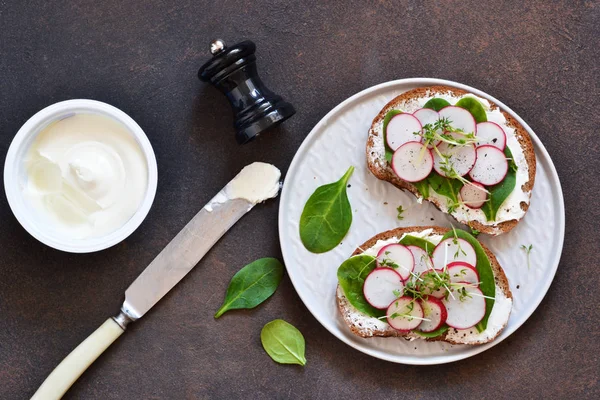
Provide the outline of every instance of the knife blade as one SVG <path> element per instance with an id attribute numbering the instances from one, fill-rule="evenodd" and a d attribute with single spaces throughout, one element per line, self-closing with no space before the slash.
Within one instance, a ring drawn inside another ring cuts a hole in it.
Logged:
<path id="1" fill-rule="evenodd" d="M 231 181 L 206 205 L 193 218 L 158 255 L 135 280 L 125 292 L 125 300 L 118 315 L 107 320 L 94 332 L 70 353 L 50 374 L 35 393 L 31 400 L 49 400 L 60 399 L 85 370 L 124 332 L 128 324 L 142 317 L 192 269 L 212 247 L 235 223 L 258 203 L 277 196 L 280 189 L 280 171 L 272 165 L 263 163 L 253 163 L 245 168 Z"/>
<path id="2" fill-rule="evenodd" d="M 243 199 L 236 199 L 219 202 L 219 194 L 209 203 L 210 207 L 201 209 L 192 219 L 158 255 L 126 290 L 122 311 L 131 319 L 135 321 L 144 315 L 192 269 L 223 235 L 244 215 L 255 205 Z"/>

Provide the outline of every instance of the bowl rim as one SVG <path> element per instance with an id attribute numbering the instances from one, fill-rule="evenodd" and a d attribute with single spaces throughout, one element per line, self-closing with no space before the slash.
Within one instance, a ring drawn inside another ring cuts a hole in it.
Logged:
<path id="1" fill-rule="evenodd" d="M 131 117 L 121 110 L 111 105 L 100 101 L 87 99 L 73 99 L 56 103 L 46 107 L 36 113 L 25 122 L 14 137 L 8 149 L 4 166 L 4 187 L 9 206 L 18 221 L 25 230 L 37 240 L 55 249 L 72 253 L 89 253 L 104 250 L 122 241 L 133 233 L 141 224 L 148 214 L 153 203 L 156 194 L 158 179 L 157 163 L 155 154 L 148 138 L 142 129 Z M 96 238 L 78 239 L 58 238 L 48 234 L 35 223 L 35 218 L 26 212 L 18 177 L 19 165 L 22 161 L 22 147 L 31 145 L 32 135 L 37 136 L 48 124 L 64 118 L 69 113 L 79 114 L 88 113 L 94 113 L 106 116 L 122 124 L 132 135 L 142 150 L 147 164 L 148 174 L 148 182 L 145 195 L 137 210 L 128 221 L 116 230 L 106 235 Z"/>

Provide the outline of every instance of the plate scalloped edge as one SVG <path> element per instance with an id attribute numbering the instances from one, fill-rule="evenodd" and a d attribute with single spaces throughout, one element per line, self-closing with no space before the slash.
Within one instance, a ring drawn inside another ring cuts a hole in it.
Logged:
<path id="1" fill-rule="evenodd" d="M 304 140 L 293 159 L 283 185 L 279 213 L 279 230 L 282 253 L 291 281 L 303 302 L 316 319 L 335 336 L 352 347 L 377 358 L 402 364 L 428 365 L 452 362 L 476 355 L 501 342 L 525 322 L 540 304 L 548 290 L 558 267 L 564 239 L 565 221 L 564 201 L 558 175 L 549 155 L 538 137 L 516 113 L 497 99 L 477 89 L 451 81 L 427 78 L 411 78 L 387 82 L 365 89 L 342 102 L 323 117 Z M 413 207 L 416 201 L 412 195 L 404 193 L 387 183 L 378 180 L 367 171 L 364 151 L 368 128 L 373 117 L 394 96 L 413 88 L 433 85 L 444 85 L 460 88 L 490 100 L 509 113 L 526 128 L 533 141 L 538 161 L 538 170 L 530 209 L 527 215 L 514 230 L 497 238 L 483 237 L 482 241 L 494 251 L 508 276 L 515 301 L 508 325 L 495 341 L 481 346 L 452 345 L 421 341 L 412 342 L 391 338 L 362 339 L 352 334 L 341 319 L 335 303 L 336 267 L 361 243 L 376 233 L 399 226 L 422 225 L 450 225 L 454 219 L 441 213 L 429 203 Z M 299 239 L 298 222 L 304 203 L 317 186 L 339 179 L 349 162 L 357 167 L 348 192 L 355 213 L 350 231 L 340 246 L 328 253 L 315 255 L 304 249 Z M 531 270 L 527 270 L 525 254 L 518 247 L 531 241 L 534 245 Z M 398 202 L 410 208 L 403 221 L 397 221 L 395 209 Z M 545 256 L 535 249 L 544 248 L 544 243 L 553 248 L 547 252 L 547 262 L 535 257 Z M 359 209 L 372 210 L 374 205 L 378 205 L 377 213 L 366 219 Z M 539 219 L 533 224 L 536 214 L 555 216 Z M 533 286 L 538 280 L 542 286 Z M 358 112 L 350 113 L 356 107 Z"/>

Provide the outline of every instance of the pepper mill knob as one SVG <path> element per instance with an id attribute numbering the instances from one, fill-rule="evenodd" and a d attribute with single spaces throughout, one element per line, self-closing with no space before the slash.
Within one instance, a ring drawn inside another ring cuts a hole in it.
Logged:
<path id="1" fill-rule="evenodd" d="M 210 47 L 210 51 L 212 55 L 216 55 L 217 54 L 224 50 L 226 46 L 224 41 L 220 39 L 216 39 L 211 42 Z"/>
<path id="2" fill-rule="evenodd" d="M 210 45 L 210 52 L 214 57 L 202 66 L 198 73 L 199 79 L 205 82 L 209 82 L 227 96 L 234 114 L 234 127 L 236 131 L 236 140 L 241 144 L 247 143 L 266 130 L 279 124 L 296 113 L 292 105 L 268 89 L 259 77 L 256 66 L 255 45 L 252 41 L 245 41 L 228 48 L 222 39 L 214 39 Z"/>

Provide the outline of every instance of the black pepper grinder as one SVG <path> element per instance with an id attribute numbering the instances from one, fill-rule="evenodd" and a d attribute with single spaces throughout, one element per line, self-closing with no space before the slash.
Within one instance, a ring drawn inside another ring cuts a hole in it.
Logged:
<path id="1" fill-rule="evenodd" d="M 263 83 L 257 73 L 255 51 L 257 46 L 251 41 L 244 41 L 228 48 L 222 40 L 217 39 L 211 43 L 210 50 L 214 57 L 200 68 L 198 75 L 200 80 L 211 83 L 227 96 L 234 113 L 234 124 L 237 142 L 241 144 L 247 143 L 264 131 L 281 123 L 296 113 L 293 106 L 271 91 Z"/>

